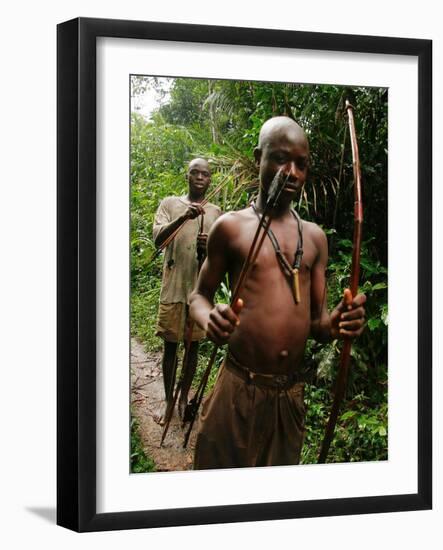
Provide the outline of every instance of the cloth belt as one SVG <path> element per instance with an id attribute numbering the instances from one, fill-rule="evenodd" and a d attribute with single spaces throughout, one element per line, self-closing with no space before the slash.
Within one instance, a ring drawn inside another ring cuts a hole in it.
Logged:
<path id="1" fill-rule="evenodd" d="M 302 383 L 307 381 L 306 373 L 296 372 L 287 375 L 285 374 L 264 374 L 254 372 L 245 367 L 228 351 L 224 365 L 229 371 L 238 376 L 248 383 L 261 386 L 283 389 L 288 389 L 298 383 Z"/>

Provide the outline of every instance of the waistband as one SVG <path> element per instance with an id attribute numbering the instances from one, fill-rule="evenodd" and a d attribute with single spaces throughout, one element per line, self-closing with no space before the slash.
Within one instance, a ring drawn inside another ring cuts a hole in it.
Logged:
<path id="1" fill-rule="evenodd" d="M 287 375 L 285 374 L 264 374 L 254 372 L 244 366 L 233 356 L 232 352 L 228 351 L 224 364 L 224 365 L 229 371 L 238 376 L 248 383 L 253 385 L 283 389 L 288 389 L 296 384 L 306 382 L 307 378 L 305 373 L 295 372 Z"/>

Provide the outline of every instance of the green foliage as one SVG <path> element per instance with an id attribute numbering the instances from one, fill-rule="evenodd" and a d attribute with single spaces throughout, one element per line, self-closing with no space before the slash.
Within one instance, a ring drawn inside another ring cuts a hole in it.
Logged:
<path id="1" fill-rule="evenodd" d="M 311 160 L 308 181 L 296 205 L 303 218 L 314 221 L 324 229 L 329 239 L 328 308 L 332 308 L 340 301 L 344 288 L 348 285 L 352 255 L 353 209 L 353 171 L 351 149 L 343 111 L 346 97 L 354 104 L 361 162 L 365 219 L 361 261 L 361 291 L 366 294 L 367 329 L 352 347 L 350 378 L 346 398 L 328 461 L 382 460 L 387 458 L 387 170 L 387 90 L 375 88 L 345 88 L 340 86 L 190 79 L 161 79 L 138 77 L 131 90 L 134 97 L 148 88 L 154 88 L 163 96 L 163 103 L 148 121 L 138 114 L 132 114 L 131 140 L 131 332 L 143 341 L 149 349 L 161 349 L 161 343 L 154 333 L 161 278 L 162 257 L 153 260 L 152 221 L 160 200 L 169 195 L 184 194 L 187 190 L 185 178 L 186 165 L 195 155 L 207 158 L 212 166 L 213 186 L 225 179 L 229 183 L 214 201 L 225 211 L 245 207 L 257 191 L 257 168 L 252 157 L 262 123 L 273 115 L 286 115 L 295 118 L 305 130 L 310 142 Z M 303 452 L 303 463 L 315 462 L 332 400 L 331 389 L 339 360 L 340 344 L 336 342 L 325 345 L 309 340 L 305 352 L 306 367 L 315 372 L 315 386 L 308 387 L 306 396 L 308 407 L 306 443 Z M 212 346 L 207 342 L 201 344 L 196 384 L 204 369 Z M 226 283 L 217 296 L 217 301 L 230 302 Z M 212 387 L 217 370 L 213 369 L 208 387 Z M 216 364 L 223 359 L 221 350 Z"/>
<path id="2" fill-rule="evenodd" d="M 342 413 L 339 417 L 334 438 L 331 445 L 328 457 L 328 462 L 349 462 L 379 460 L 388 460 L 387 449 L 387 386 L 384 386 L 384 398 L 379 402 L 373 402 L 363 393 L 354 395 L 353 399 L 344 401 L 342 408 Z M 306 420 L 307 430 L 302 451 L 301 463 L 305 464 L 316 463 L 321 446 L 330 409 L 330 396 L 327 388 L 320 386 L 306 386 L 305 400 L 307 407 L 307 415 Z"/>
<path id="3" fill-rule="evenodd" d="M 139 426 L 135 417 L 131 417 L 131 473 L 140 473 L 153 472 L 156 470 L 154 461 L 145 454 L 139 432 Z"/>

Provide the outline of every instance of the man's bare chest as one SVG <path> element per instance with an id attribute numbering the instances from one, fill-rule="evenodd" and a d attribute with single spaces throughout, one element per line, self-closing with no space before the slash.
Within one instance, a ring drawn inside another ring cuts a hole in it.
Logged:
<path id="1" fill-rule="evenodd" d="M 271 275 L 276 268 L 288 274 L 290 268 L 298 267 L 301 275 L 308 276 L 318 256 L 318 249 L 309 233 L 305 231 L 299 232 L 298 227 L 294 219 L 294 223 L 280 224 L 271 224 L 272 236 L 267 234 L 263 241 L 259 252 L 251 266 L 251 275 L 262 276 Z M 243 230 L 231 244 L 231 271 L 239 272 L 248 257 L 258 224 L 249 222 Z"/>

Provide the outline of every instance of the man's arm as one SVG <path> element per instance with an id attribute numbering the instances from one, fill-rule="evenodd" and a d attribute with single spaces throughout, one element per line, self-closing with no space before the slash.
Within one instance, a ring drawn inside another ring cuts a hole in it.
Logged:
<path id="1" fill-rule="evenodd" d="M 317 226 L 312 226 L 313 239 L 318 251 L 316 259 L 311 269 L 311 333 L 312 337 L 321 342 L 326 342 L 334 338 L 331 333 L 331 322 L 327 307 L 326 269 L 328 258 L 328 248 L 326 234 Z"/>
<path id="2" fill-rule="evenodd" d="M 211 340 L 219 345 L 226 343 L 230 335 L 239 323 L 239 318 L 230 306 L 226 304 L 218 304 L 214 306 L 214 299 L 215 293 L 228 269 L 229 220 L 224 216 L 214 223 L 209 233 L 207 247 L 207 256 L 199 275 L 196 287 L 190 297 L 190 314 L 200 327 L 204 329 Z M 238 303 L 236 308 L 237 312 L 241 309 L 243 303 Z"/>
<path id="3" fill-rule="evenodd" d="M 191 203 L 185 213 L 171 221 L 166 201 L 162 201 L 155 215 L 153 231 L 154 243 L 158 249 L 163 243 L 178 227 L 184 223 L 186 219 L 193 219 L 205 211 L 200 203 Z"/>
<path id="4" fill-rule="evenodd" d="M 352 299 L 349 289 L 345 290 L 343 298 L 330 314 L 327 309 L 326 270 L 328 258 L 328 248 L 326 235 L 318 226 L 314 226 L 313 237 L 318 249 L 318 255 L 311 272 L 311 335 L 320 342 L 326 342 L 338 338 L 348 337 L 353 338 L 359 336 L 364 329 L 365 315 L 364 305 L 367 296 L 359 294 Z"/>

